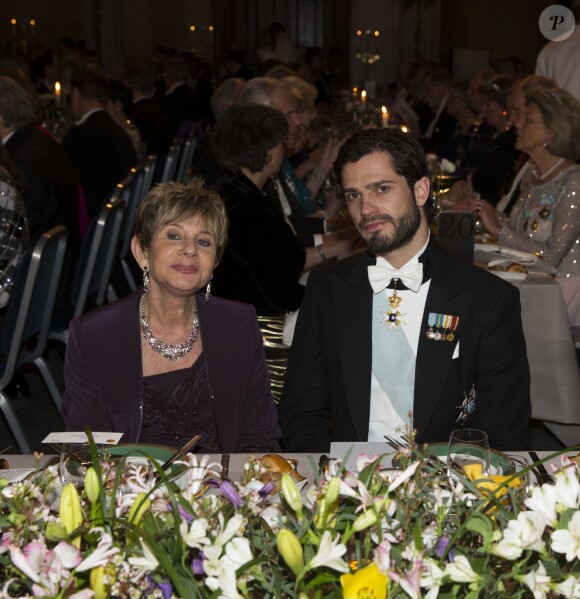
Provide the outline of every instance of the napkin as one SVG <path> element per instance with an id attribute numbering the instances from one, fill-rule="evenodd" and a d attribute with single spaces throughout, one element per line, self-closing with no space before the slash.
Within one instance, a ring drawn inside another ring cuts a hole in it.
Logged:
<path id="1" fill-rule="evenodd" d="M 523 265 L 531 265 L 536 263 L 538 259 L 536 255 L 524 252 L 509 248 L 504 248 L 502 247 L 497 250 L 502 256 L 506 256 Z"/>
<path id="2" fill-rule="evenodd" d="M 30 474 L 36 470 L 33 468 L 15 468 L 13 469 L 8 469 L 0 470 L 0 478 L 7 478 L 8 482 L 13 483 L 21 481 L 26 478 Z"/>

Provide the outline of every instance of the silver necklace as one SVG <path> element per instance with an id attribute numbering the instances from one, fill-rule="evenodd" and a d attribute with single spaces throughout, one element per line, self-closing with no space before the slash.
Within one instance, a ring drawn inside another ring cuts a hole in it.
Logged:
<path id="1" fill-rule="evenodd" d="M 163 357 L 171 361 L 175 361 L 183 357 L 189 353 L 198 337 L 199 333 L 199 324 L 197 310 L 194 303 L 194 312 L 191 332 L 188 338 L 185 342 L 177 344 L 171 344 L 165 343 L 157 339 L 152 335 L 149 324 L 145 316 L 145 294 L 142 294 L 140 307 L 141 315 L 141 324 L 143 336 L 154 351 L 158 353 Z"/>
<path id="2" fill-rule="evenodd" d="M 540 175 L 536 165 L 535 164 L 533 169 L 535 178 L 541 181 L 548 177 L 551 173 L 555 171 L 565 160 L 565 158 L 561 158 L 553 164 L 547 171 Z"/>

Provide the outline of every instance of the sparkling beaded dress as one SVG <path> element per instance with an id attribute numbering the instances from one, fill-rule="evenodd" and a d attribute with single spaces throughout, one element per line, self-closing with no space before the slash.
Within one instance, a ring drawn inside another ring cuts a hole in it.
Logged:
<path id="1" fill-rule="evenodd" d="M 580 326 L 580 165 L 574 164 L 565 169 L 552 179 L 544 183 L 533 184 L 531 170 L 524 176 L 521 195 L 512 210 L 508 222 L 506 216 L 499 221 L 502 226 L 498 240 L 499 245 L 541 255 L 545 261 L 556 268 L 556 279 L 561 283 L 572 326 Z"/>
<path id="2" fill-rule="evenodd" d="M 29 244 L 29 235 L 26 217 L 25 205 L 21 196 L 17 190 L 13 178 L 6 169 L 0 166 L 0 309 L 7 305 L 13 285 L 14 275 L 22 254 L 28 250 Z"/>

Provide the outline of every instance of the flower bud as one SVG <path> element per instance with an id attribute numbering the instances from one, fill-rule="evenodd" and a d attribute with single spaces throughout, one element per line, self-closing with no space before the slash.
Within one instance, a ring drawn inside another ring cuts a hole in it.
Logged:
<path id="1" fill-rule="evenodd" d="M 340 487 L 340 481 L 337 477 L 333 477 L 328 484 L 326 488 L 325 497 L 325 501 L 327 506 L 329 506 L 335 502 L 338 498 Z"/>
<path id="2" fill-rule="evenodd" d="M 62 490 L 59 512 L 61 521 L 68 535 L 78 528 L 82 522 L 82 512 L 79 495 L 77 490 L 71 482 L 65 484 Z M 80 547 L 80 536 L 76 536 L 72 541 L 75 546 Z"/>
<path id="3" fill-rule="evenodd" d="M 93 467 L 89 467 L 86 472 L 84 482 L 85 480 L 85 492 L 88 499 L 91 503 L 95 503 L 98 499 L 100 488 L 100 482 L 97 473 Z"/>
<path id="4" fill-rule="evenodd" d="M 105 570 L 105 566 L 99 566 L 92 569 L 90 573 L 90 586 L 94 593 L 94 599 L 106 599 L 109 595 L 110 585 L 104 583 Z"/>
<path id="5" fill-rule="evenodd" d="M 52 542 L 58 542 L 63 540 L 69 537 L 65 528 L 53 522 L 46 524 L 44 534 L 45 538 Z"/>
<path id="6" fill-rule="evenodd" d="M 371 526 L 376 523 L 377 517 L 376 512 L 371 509 L 365 511 L 357 517 L 352 526 L 352 530 L 355 532 L 359 532 Z"/>
<path id="7" fill-rule="evenodd" d="M 135 525 L 138 525 L 146 511 L 148 511 L 151 505 L 151 501 L 148 497 L 146 493 L 142 492 L 136 498 L 130 510 L 128 518 L 131 523 Z"/>
<path id="8" fill-rule="evenodd" d="M 283 474 L 281 481 L 281 488 L 282 494 L 291 509 L 297 512 L 301 512 L 303 505 L 300 492 L 295 482 L 289 474 Z"/>
<path id="9" fill-rule="evenodd" d="M 297 536 L 289 530 L 285 529 L 281 529 L 277 536 L 277 548 L 284 561 L 293 572 L 297 576 L 304 567 L 304 558 L 302 546 Z"/>

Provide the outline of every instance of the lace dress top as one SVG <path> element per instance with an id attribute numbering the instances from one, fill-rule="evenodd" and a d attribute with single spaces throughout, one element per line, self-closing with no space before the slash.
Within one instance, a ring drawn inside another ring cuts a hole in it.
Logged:
<path id="1" fill-rule="evenodd" d="M 580 165 L 572 165 L 557 175 L 554 179 L 544 183 L 532 184 L 532 175 L 531 168 L 524 176 L 520 198 L 515 204 L 509 216 L 509 226 L 505 217 L 499 220 L 502 226 L 498 240 L 500 245 L 531 253 L 541 255 L 546 262 L 557 268 L 556 276 L 563 278 L 580 276 Z"/>
<path id="2" fill-rule="evenodd" d="M 143 422 L 139 442 L 144 443 L 162 444 L 178 448 L 197 433 L 204 437 L 193 452 L 212 453 L 220 453 L 221 449 L 216 431 L 205 357 L 203 352 L 190 368 L 149 376 L 143 378 Z"/>

